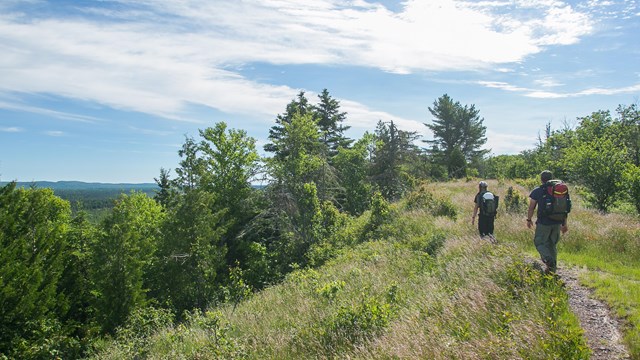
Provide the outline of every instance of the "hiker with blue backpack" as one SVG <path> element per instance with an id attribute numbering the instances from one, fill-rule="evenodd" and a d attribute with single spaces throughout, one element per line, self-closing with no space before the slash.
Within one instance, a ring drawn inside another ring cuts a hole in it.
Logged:
<path id="1" fill-rule="evenodd" d="M 472 226 L 475 222 L 476 216 L 478 216 L 478 227 L 479 233 L 482 238 L 489 237 L 490 241 L 495 242 L 494 229 L 494 222 L 497 212 L 499 197 L 488 191 L 488 184 L 484 181 L 479 181 L 479 190 L 474 199 L 475 206 L 473 211 L 472 222 Z"/>
<path id="2" fill-rule="evenodd" d="M 547 170 L 540 173 L 540 178 L 542 185 L 534 189 L 530 194 L 530 201 L 526 220 L 528 228 L 532 228 L 533 224 L 532 217 L 537 206 L 537 215 L 534 239 L 534 243 L 542 261 L 546 266 L 545 273 L 555 273 L 557 269 L 557 245 L 561 235 L 568 231 L 567 220 L 567 216 L 571 209 L 571 202 L 566 184 L 559 180 L 553 180 L 553 175 L 551 171 Z"/>

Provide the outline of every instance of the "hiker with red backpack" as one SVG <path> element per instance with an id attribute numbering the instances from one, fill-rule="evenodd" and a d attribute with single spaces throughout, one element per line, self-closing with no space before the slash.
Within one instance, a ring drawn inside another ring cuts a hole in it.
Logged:
<path id="1" fill-rule="evenodd" d="M 560 237 L 560 233 L 564 234 L 568 231 L 567 220 L 567 216 L 571 209 L 571 202 L 566 184 L 559 180 L 553 180 L 553 175 L 551 171 L 547 170 L 540 173 L 540 178 L 542 185 L 534 189 L 530 194 L 530 201 L 526 220 L 528 228 L 532 228 L 533 224 L 532 217 L 537 206 L 537 215 L 534 242 L 543 262 L 546 266 L 545 273 L 555 273 L 557 269 L 557 247 Z"/>
<path id="2" fill-rule="evenodd" d="M 473 211 L 472 222 L 472 226 L 475 222 L 476 216 L 478 216 L 478 227 L 479 233 L 482 238 L 489 237 L 490 241 L 495 242 L 494 229 L 494 222 L 497 212 L 499 197 L 488 191 L 488 184 L 484 181 L 479 181 L 479 190 L 474 199 L 475 206 Z"/>

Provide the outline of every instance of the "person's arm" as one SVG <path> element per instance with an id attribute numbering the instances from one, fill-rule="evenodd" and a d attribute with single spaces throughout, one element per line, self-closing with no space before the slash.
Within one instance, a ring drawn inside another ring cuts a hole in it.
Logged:
<path id="1" fill-rule="evenodd" d="M 477 214 L 479 207 L 479 205 L 476 201 L 475 203 L 472 218 L 472 225 L 474 225 Z"/>
<path id="2" fill-rule="evenodd" d="M 566 217 L 561 226 L 561 231 L 563 234 L 567 232 L 568 231 L 568 227 L 567 220 Z"/>
<path id="3" fill-rule="evenodd" d="M 528 229 L 529 227 L 530 229 L 533 225 L 532 217 L 537 204 L 537 201 L 531 198 L 530 199 L 529 206 L 527 214 L 527 218 L 526 220 Z"/>

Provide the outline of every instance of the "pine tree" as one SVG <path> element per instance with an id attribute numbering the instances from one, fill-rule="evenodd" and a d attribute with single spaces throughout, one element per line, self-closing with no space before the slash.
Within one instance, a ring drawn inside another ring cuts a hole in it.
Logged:
<path id="1" fill-rule="evenodd" d="M 474 105 L 468 106 L 463 106 L 458 102 L 454 102 L 446 93 L 435 101 L 432 108 L 428 108 L 430 112 L 435 118 L 431 124 L 424 123 L 433 133 L 434 140 L 424 140 L 432 146 L 429 150 L 437 164 L 446 166 L 449 177 L 461 177 L 465 175 L 460 172 L 461 167 L 459 163 L 450 161 L 457 151 L 461 152 L 467 164 L 476 162 L 490 151 L 488 150 L 480 150 L 481 146 L 485 144 L 487 140 L 485 136 L 486 128 L 483 124 L 484 119 L 479 117 L 479 112 Z"/>
<path id="2" fill-rule="evenodd" d="M 64 294 L 58 292 L 59 283 L 68 257 L 67 236 L 71 212 L 69 203 L 55 196 L 51 189 L 17 189 L 15 181 L 0 188 L 0 257 L 0 302 L 1 306 L 0 327 L 0 354 L 6 354 L 13 358 L 11 351 L 19 343 L 45 344 L 41 334 L 55 335 L 50 333 L 58 326 L 51 328 L 52 324 L 59 324 L 59 318 L 66 315 L 68 308 L 68 300 Z M 14 354 L 17 359 L 21 354 Z"/>
<path id="3" fill-rule="evenodd" d="M 159 237 L 163 216 L 162 207 L 144 193 L 133 193 L 129 195 L 122 195 L 117 202 L 110 216 L 106 218 L 102 225 L 103 234 L 100 240 L 94 244 L 92 251 L 94 268 L 92 279 L 96 287 L 96 308 L 99 322 L 105 332 L 111 332 L 118 326 L 123 324 L 128 316 L 134 309 L 146 305 L 151 265 Z"/>
<path id="4" fill-rule="evenodd" d="M 376 144 L 371 171 L 372 182 L 377 185 L 383 197 L 388 200 L 396 200 L 409 188 L 409 180 L 407 176 L 407 170 L 408 160 L 414 154 L 418 152 L 418 148 L 413 143 L 420 136 L 415 132 L 411 132 L 399 130 L 392 120 L 388 123 L 379 121 L 375 132 L 376 140 Z"/>
<path id="5" fill-rule="evenodd" d="M 354 140 L 347 138 L 344 133 L 351 127 L 343 124 L 346 119 L 347 112 L 340 112 L 340 105 L 339 101 L 331 97 L 327 89 L 323 89 L 322 93 L 318 95 L 319 103 L 315 106 L 315 110 L 317 121 L 321 134 L 321 142 L 325 145 L 328 150 L 327 158 L 331 159 L 336 155 L 339 147 L 348 148 Z"/>
<path id="6" fill-rule="evenodd" d="M 268 138 L 273 142 L 267 143 L 264 147 L 265 151 L 274 153 L 274 157 L 282 157 L 287 156 L 287 151 L 278 147 L 278 143 L 285 133 L 285 126 L 291 123 L 294 117 L 298 114 L 303 116 L 309 114 L 314 118 L 313 110 L 313 106 L 309 103 L 304 91 L 300 91 L 296 99 L 293 100 L 286 106 L 286 113 L 277 115 L 275 122 L 277 123 L 270 128 Z"/>
<path id="7" fill-rule="evenodd" d="M 155 181 L 159 188 L 154 197 L 154 200 L 164 207 L 168 207 L 170 202 L 171 192 L 172 183 L 169 175 L 170 170 L 162 168 L 160 170 L 160 174 L 159 178 L 154 178 L 154 182 Z"/>

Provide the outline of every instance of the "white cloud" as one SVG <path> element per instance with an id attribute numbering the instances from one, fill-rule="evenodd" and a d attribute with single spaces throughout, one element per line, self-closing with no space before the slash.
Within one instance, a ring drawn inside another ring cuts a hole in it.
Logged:
<path id="1" fill-rule="evenodd" d="M 495 132 L 496 131 L 487 130 L 487 142 L 484 148 L 491 149 L 492 154 L 516 154 L 528 149 L 532 149 L 536 141 L 535 137 Z"/>
<path id="2" fill-rule="evenodd" d="M 61 131 L 45 131 L 44 134 L 48 136 L 54 137 L 58 137 L 65 136 L 65 133 Z"/>
<path id="3" fill-rule="evenodd" d="M 501 89 L 506 91 L 515 92 L 521 92 L 530 91 L 530 89 L 516 86 L 509 84 L 505 82 L 489 81 L 478 81 L 477 83 L 480 85 L 490 88 L 494 88 Z"/>
<path id="4" fill-rule="evenodd" d="M 534 84 L 538 85 L 545 88 L 562 86 L 563 84 L 550 77 L 547 77 L 535 80 L 534 79 Z"/>
<path id="5" fill-rule="evenodd" d="M 162 136 L 166 136 L 172 134 L 174 133 L 170 131 L 165 131 L 150 129 L 145 129 L 139 128 L 132 126 L 128 126 L 129 129 L 133 131 L 147 135 Z"/>
<path id="6" fill-rule="evenodd" d="M 632 93 L 640 91 L 640 84 L 637 84 L 630 86 L 615 88 L 593 88 L 572 92 L 556 92 L 546 91 L 512 85 L 506 82 L 486 81 L 478 81 L 477 83 L 480 85 L 491 88 L 495 88 L 511 92 L 522 92 L 524 96 L 534 98 L 546 98 L 551 99 L 568 98 L 581 97 L 593 95 L 612 95 Z M 541 80 L 534 81 L 544 87 L 557 86 L 562 85 L 554 83 L 546 84 L 544 81 L 540 83 Z"/>
<path id="7" fill-rule="evenodd" d="M 396 116 L 383 111 L 378 111 L 372 110 L 361 104 L 353 101 L 345 100 L 340 100 L 341 110 L 348 112 L 348 125 L 357 130 L 362 131 L 370 131 L 375 128 L 378 121 L 380 120 L 384 122 L 392 121 L 397 125 L 399 129 L 406 131 L 415 131 L 419 133 L 424 133 L 426 128 L 423 122 L 412 119 L 409 119 Z"/>
<path id="8" fill-rule="evenodd" d="M 95 117 L 52 110 L 33 106 L 17 104 L 18 103 L 11 103 L 0 101 L 0 109 L 4 109 L 8 110 L 26 112 L 44 115 L 49 117 L 79 122 L 92 123 L 101 121 L 105 121 Z"/>
<path id="9" fill-rule="evenodd" d="M 4 15 L 0 15 L 0 93 L 48 93 L 71 98 L 97 102 L 118 109 L 131 110 L 183 121 L 193 121 L 188 111 L 190 105 L 211 107 L 228 113 L 272 115 L 281 111 L 298 91 L 287 86 L 260 83 L 244 77 L 230 69 L 249 63 L 294 64 L 327 64 L 372 67 L 398 73 L 438 70 L 474 70 L 518 62 L 548 46 L 572 44 L 591 31 L 591 19 L 562 2 L 553 0 L 468 2 L 455 0 L 405 1 L 401 12 L 391 12 L 382 6 L 361 1 L 343 2 L 328 0 L 301 2 L 292 0 L 246 1 L 164 0 L 120 0 L 118 7 L 105 7 L 114 2 L 96 2 L 94 7 L 76 6 L 74 16 L 50 16 L 45 13 L 19 12 L 21 2 L 5 4 Z M 361 106 L 358 111 L 367 111 L 369 119 L 377 113 Z"/>
<path id="10" fill-rule="evenodd" d="M 6 132 L 13 133 L 20 132 L 24 131 L 21 128 L 17 127 L 1 127 L 0 130 L 2 132 Z"/>

